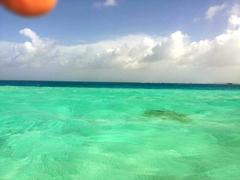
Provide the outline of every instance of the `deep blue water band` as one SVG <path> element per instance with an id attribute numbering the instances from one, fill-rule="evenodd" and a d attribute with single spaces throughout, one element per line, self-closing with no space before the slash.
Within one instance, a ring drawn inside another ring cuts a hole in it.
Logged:
<path id="1" fill-rule="evenodd" d="M 146 89 L 184 89 L 209 90 L 240 90 L 240 85 L 238 84 L 192 84 L 170 83 L 141 83 L 109 82 L 87 82 L 65 81 L 8 81 L 2 80 L 4 81 L 0 81 L 0 86 L 25 86 L 46 87 L 69 87 L 90 88 L 125 88 Z"/>

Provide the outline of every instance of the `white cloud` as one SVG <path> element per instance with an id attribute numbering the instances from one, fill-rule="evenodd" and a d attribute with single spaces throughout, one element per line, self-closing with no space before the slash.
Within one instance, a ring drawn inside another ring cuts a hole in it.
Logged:
<path id="1" fill-rule="evenodd" d="M 224 82 L 229 82 L 240 83 L 240 25 L 239 20 L 240 16 L 233 14 L 229 16 L 229 25 L 225 32 L 211 39 L 205 39 L 198 41 L 191 41 L 190 36 L 185 33 L 178 31 L 163 37 L 155 37 L 144 34 L 132 35 L 125 36 L 114 39 L 101 41 L 93 43 L 74 45 L 63 45 L 48 39 L 43 39 L 30 29 L 26 28 L 19 33 L 31 39 L 25 43 L 3 42 L 0 41 L 0 79 L 34 79 L 57 80 L 84 80 L 107 81 L 136 81 L 165 82 L 203 82 L 207 83 Z"/>
<path id="2" fill-rule="evenodd" d="M 105 0 L 104 5 L 107 6 L 116 6 L 117 5 L 117 1 L 115 0 Z"/>
<path id="3" fill-rule="evenodd" d="M 230 17 L 229 18 L 229 28 L 237 29 L 240 28 L 240 6 L 237 4 L 235 4 L 231 9 L 229 12 Z"/>
<path id="4" fill-rule="evenodd" d="M 94 7 L 110 7 L 117 6 L 117 0 L 105 0 L 101 2 L 99 1 L 100 2 L 95 2 L 94 5 Z"/>
<path id="5" fill-rule="evenodd" d="M 240 25 L 240 17 L 235 15 L 231 15 L 229 19 L 229 23 L 231 27 L 232 26 L 234 28 L 238 28 Z"/>
<path id="6" fill-rule="evenodd" d="M 31 30 L 32 29 L 26 28 L 21 30 L 20 29 L 19 33 L 29 38 L 30 38 L 31 42 L 26 42 L 25 41 L 24 46 L 26 50 L 26 51 L 31 52 L 32 52 L 38 49 L 42 44 L 43 46 L 43 43 L 36 33 Z"/>
<path id="7" fill-rule="evenodd" d="M 215 16 L 225 9 L 227 8 L 225 7 L 227 7 L 225 3 L 223 4 L 217 5 L 209 7 L 206 13 L 205 14 L 205 18 L 209 20 L 213 19 Z"/>
<path id="8" fill-rule="evenodd" d="M 238 4 L 234 4 L 230 10 L 229 13 L 231 15 L 235 15 L 240 16 L 240 5 Z"/>

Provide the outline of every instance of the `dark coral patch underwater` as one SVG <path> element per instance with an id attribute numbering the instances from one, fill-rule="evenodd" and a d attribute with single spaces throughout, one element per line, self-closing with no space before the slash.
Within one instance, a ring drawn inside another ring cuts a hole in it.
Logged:
<path id="1" fill-rule="evenodd" d="M 182 113 L 177 112 L 169 110 L 147 110 L 144 112 L 144 116 L 147 117 L 153 117 L 158 118 L 162 120 L 179 121 L 177 122 L 186 123 L 191 121 L 191 120 L 188 116 Z"/>

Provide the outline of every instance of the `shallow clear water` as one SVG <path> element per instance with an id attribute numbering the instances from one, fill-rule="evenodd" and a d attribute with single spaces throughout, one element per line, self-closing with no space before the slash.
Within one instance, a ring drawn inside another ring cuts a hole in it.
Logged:
<path id="1" fill-rule="evenodd" d="M 240 90 L 170 89 L 96 88 L 33 87 L 20 87 L 0 86 L 0 180 L 17 180 L 80 179 L 127 180 L 136 179 L 145 180 L 168 179 L 187 179 L 191 180 L 200 179 L 232 180 L 240 178 Z"/>

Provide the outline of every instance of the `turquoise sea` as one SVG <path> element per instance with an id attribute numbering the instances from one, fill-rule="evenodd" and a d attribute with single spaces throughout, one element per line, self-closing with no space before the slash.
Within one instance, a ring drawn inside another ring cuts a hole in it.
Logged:
<path id="1" fill-rule="evenodd" d="M 0 180 L 7 180 L 173 180 L 177 179 L 188 180 L 238 180 L 240 176 L 240 86 L 234 85 L 208 85 L 164 84 L 101 83 L 31 82 L 5 82 L 0 82 Z"/>

